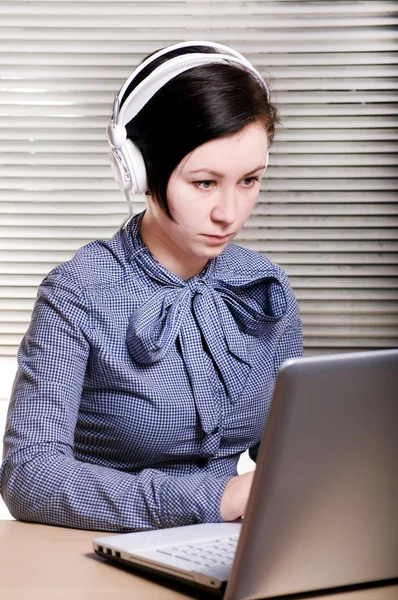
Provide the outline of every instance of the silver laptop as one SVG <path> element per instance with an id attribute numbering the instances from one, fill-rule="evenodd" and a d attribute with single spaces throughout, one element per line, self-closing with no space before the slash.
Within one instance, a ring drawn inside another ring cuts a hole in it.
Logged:
<path id="1" fill-rule="evenodd" d="M 153 531 L 130 533 L 97 538 L 92 541 L 96 554 L 148 571 L 156 572 L 224 595 L 225 600 L 264 598 L 315 591 L 393 579 L 398 578 L 398 350 L 383 350 L 287 360 L 279 371 L 270 414 L 260 448 L 255 475 L 245 517 L 241 522 L 195 525 Z"/>

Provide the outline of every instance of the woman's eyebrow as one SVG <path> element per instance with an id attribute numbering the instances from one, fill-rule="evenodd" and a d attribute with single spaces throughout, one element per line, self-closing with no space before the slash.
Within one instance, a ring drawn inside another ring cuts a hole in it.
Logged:
<path id="1" fill-rule="evenodd" d="M 188 171 L 188 174 L 193 174 L 201 172 L 208 173 L 208 174 L 222 178 L 224 177 L 224 174 L 218 172 L 211 169 L 205 168 L 201 168 L 194 170 Z M 264 170 L 265 169 L 265 165 L 260 165 L 249 172 L 243 175 L 242 178 L 247 177 L 260 170 Z"/>

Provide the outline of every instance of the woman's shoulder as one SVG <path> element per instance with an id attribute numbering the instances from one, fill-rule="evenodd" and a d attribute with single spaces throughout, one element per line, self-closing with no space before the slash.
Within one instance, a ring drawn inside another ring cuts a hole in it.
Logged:
<path id="1" fill-rule="evenodd" d="M 262 326 L 267 327 L 271 321 L 280 323 L 279 327 L 283 329 L 288 323 L 296 318 L 298 311 L 298 307 L 294 292 L 282 267 L 257 252 L 231 243 L 218 258 L 222 258 L 221 264 L 217 267 L 215 278 L 215 285 L 218 290 L 222 290 L 223 295 L 229 302 L 232 297 L 234 305 L 244 304 L 251 316 L 255 315 L 253 330 L 260 330 Z"/>
<path id="2" fill-rule="evenodd" d="M 110 240 L 99 239 L 92 241 L 78 249 L 71 259 L 55 267 L 46 277 L 44 281 L 58 280 L 62 280 L 83 289 L 99 286 L 103 287 L 114 284 L 124 277 L 129 263 L 128 262 L 124 246 L 121 237 L 119 230 Z"/>
<path id="3" fill-rule="evenodd" d="M 256 278 L 263 276 L 277 279 L 284 282 L 288 280 L 282 267 L 265 256 L 258 252 L 236 244 L 230 243 L 217 260 L 218 273 L 221 275 L 233 275 L 233 274 Z"/>

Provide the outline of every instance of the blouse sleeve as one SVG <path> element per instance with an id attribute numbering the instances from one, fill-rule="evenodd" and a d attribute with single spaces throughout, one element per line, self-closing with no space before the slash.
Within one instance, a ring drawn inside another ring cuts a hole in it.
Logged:
<path id="1" fill-rule="evenodd" d="M 293 358 L 301 357 L 303 353 L 302 324 L 299 315 L 299 308 L 292 290 L 287 282 L 286 276 L 281 269 L 286 287 L 288 291 L 287 295 L 289 300 L 287 313 L 284 320 L 285 326 L 279 339 L 274 357 L 273 366 L 273 384 L 275 384 L 278 372 L 280 367 L 284 361 Z M 249 448 L 249 455 L 252 460 L 256 462 L 260 443 Z"/>
<path id="2" fill-rule="evenodd" d="M 12 515 L 17 519 L 93 530 L 122 531 L 169 527 L 204 522 L 222 522 L 219 510 L 222 494 L 230 476 L 217 477 L 208 473 L 190 475 L 185 477 L 169 476 L 158 470 L 145 469 L 135 475 L 114 469 L 76 460 L 74 456 L 74 433 L 77 421 L 84 378 L 90 353 L 90 343 L 87 304 L 80 289 L 74 282 L 59 273 L 53 272 L 40 286 L 30 326 L 21 344 L 18 355 L 19 366 L 10 403 L 4 440 L 4 459 L 0 474 L 0 491 Z"/>

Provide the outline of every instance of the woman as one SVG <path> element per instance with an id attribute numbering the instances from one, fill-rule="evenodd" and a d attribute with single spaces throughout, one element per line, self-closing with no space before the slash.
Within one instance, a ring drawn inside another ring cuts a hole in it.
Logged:
<path id="1" fill-rule="evenodd" d="M 88 529 L 123 531 L 233 520 L 244 514 L 253 474 L 237 475 L 238 458 L 246 449 L 255 461 L 271 398 L 276 375 L 282 361 L 302 353 L 301 325 L 295 298 L 282 269 L 260 255 L 231 243 L 256 203 L 278 114 L 270 101 L 270 90 L 252 66 L 233 50 L 207 41 L 173 45 L 148 58 L 131 76 L 116 97 L 113 118 L 108 129 L 113 166 L 117 180 L 124 192 L 147 192 L 147 210 L 129 219 L 110 241 L 94 241 L 78 251 L 73 259 L 54 269 L 41 283 L 30 326 L 18 352 L 19 367 L 10 405 L 1 478 L 2 494 L 12 515 L 20 519 Z"/>

